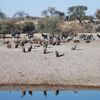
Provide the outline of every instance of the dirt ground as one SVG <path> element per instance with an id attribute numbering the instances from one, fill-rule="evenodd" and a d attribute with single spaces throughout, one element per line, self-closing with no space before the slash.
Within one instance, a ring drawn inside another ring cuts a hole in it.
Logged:
<path id="1" fill-rule="evenodd" d="M 85 43 L 83 42 L 78 44 L 78 46 L 76 50 L 71 50 L 71 48 L 74 44 L 72 42 L 68 43 L 65 43 L 58 46 L 49 46 L 47 49 L 48 53 L 47 54 L 43 54 L 43 47 L 33 47 L 32 51 L 30 52 L 23 53 L 21 47 L 15 49 L 13 45 L 11 49 L 8 49 L 4 44 L 3 46 L 1 42 L 0 45 L 0 83 L 1 85 L 6 84 L 48 84 L 57 85 L 55 84 L 67 85 L 74 85 L 93 86 L 100 86 L 100 41 L 98 40 L 99 41 L 94 41 L 90 43 Z M 58 57 L 56 57 L 55 54 L 55 50 L 59 51 L 60 54 L 64 56 Z M 26 45 L 26 50 L 28 47 L 28 45 Z"/>

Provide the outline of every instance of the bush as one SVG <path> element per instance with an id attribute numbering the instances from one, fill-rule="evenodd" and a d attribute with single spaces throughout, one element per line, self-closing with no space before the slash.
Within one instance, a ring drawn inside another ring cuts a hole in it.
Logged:
<path id="1" fill-rule="evenodd" d="M 82 26 L 78 23 L 69 22 L 61 24 L 60 25 L 59 27 L 61 31 L 67 34 L 74 34 L 79 33 L 83 31 L 83 26 Z"/>
<path id="2" fill-rule="evenodd" d="M 22 26 L 22 32 L 25 32 L 23 33 L 33 31 L 35 30 L 35 26 L 34 23 L 30 22 L 24 22 L 26 23 L 22 24 L 21 28 Z"/>
<path id="3" fill-rule="evenodd" d="M 96 32 L 100 32 L 100 25 L 98 25 L 95 29 Z"/>
<path id="4" fill-rule="evenodd" d="M 37 30 L 40 32 L 45 33 L 49 33 L 53 34 L 57 32 L 59 32 L 58 26 L 58 22 L 55 18 L 51 17 L 52 18 L 47 17 L 49 18 L 45 18 L 39 21 L 37 26 Z"/>
<path id="5" fill-rule="evenodd" d="M 6 20 L 8 21 L 4 21 L 0 22 L 0 33 L 3 34 L 10 34 L 13 27 L 14 27 L 14 23 L 10 21 Z"/>

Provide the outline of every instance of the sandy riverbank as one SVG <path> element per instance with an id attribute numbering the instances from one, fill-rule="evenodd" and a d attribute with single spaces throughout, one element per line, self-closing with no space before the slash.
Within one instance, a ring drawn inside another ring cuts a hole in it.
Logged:
<path id="1" fill-rule="evenodd" d="M 43 54 L 42 49 L 44 48 L 40 47 L 33 47 L 32 52 L 24 53 L 22 53 L 22 49 L 20 47 L 16 49 L 13 46 L 11 49 L 7 49 L 6 46 L 0 44 L 0 83 L 1 85 L 6 84 L 50 84 L 54 85 L 58 84 L 67 85 L 76 85 L 95 86 L 100 86 L 100 41 L 94 41 L 90 43 L 79 43 L 77 50 L 73 51 L 71 49 L 73 43 L 67 43 L 57 46 L 49 46 L 48 49 L 49 54 Z M 58 50 L 60 53 L 65 55 L 60 57 L 55 57 L 55 50 Z"/>

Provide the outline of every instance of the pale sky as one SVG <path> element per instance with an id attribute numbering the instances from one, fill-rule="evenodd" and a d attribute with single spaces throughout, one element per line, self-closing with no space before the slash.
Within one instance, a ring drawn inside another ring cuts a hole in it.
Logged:
<path id="1" fill-rule="evenodd" d="M 23 10 L 27 12 L 29 15 L 34 16 L 41 16 L 41 12 L 49 7 L 56 7 L 56 9 L 64 12 L 67 12 L 68 7 L 78 5 L 83 5 L 88 7 L 88 9 L 87 14 L 90 15 L 94 15 L 94 14 L 96 10 L 96 9 L 100 9 L 100 0 L 0 0 L 0 8 L 5 14 L 6 12 L 6 15 L 11 17 L 15 12 L 19 10 Z"/>

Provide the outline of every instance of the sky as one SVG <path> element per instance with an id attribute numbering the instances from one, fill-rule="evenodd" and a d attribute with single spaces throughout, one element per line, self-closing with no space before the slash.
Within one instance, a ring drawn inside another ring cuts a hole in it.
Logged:
<path id="1" fill-rule="evenodd" d="M 41 12 L 49 7 L 55 7 L 57 11 L 58 10 L 65 12 L 67 15 L 67 11 L 68 7 L 79 5 L 83 5 L 88 7 L 87 14 L 88 15 L 94 15 L 97 9 L 100 9 L 100 0 L 0 0 L 0 10 L 4 12 L 7 16 L 12 17 L 15 12 L 21 10 L 22 10 L 28 13 L 29 15 L 34 16 L 40 16 L 42 15 Z"/>

